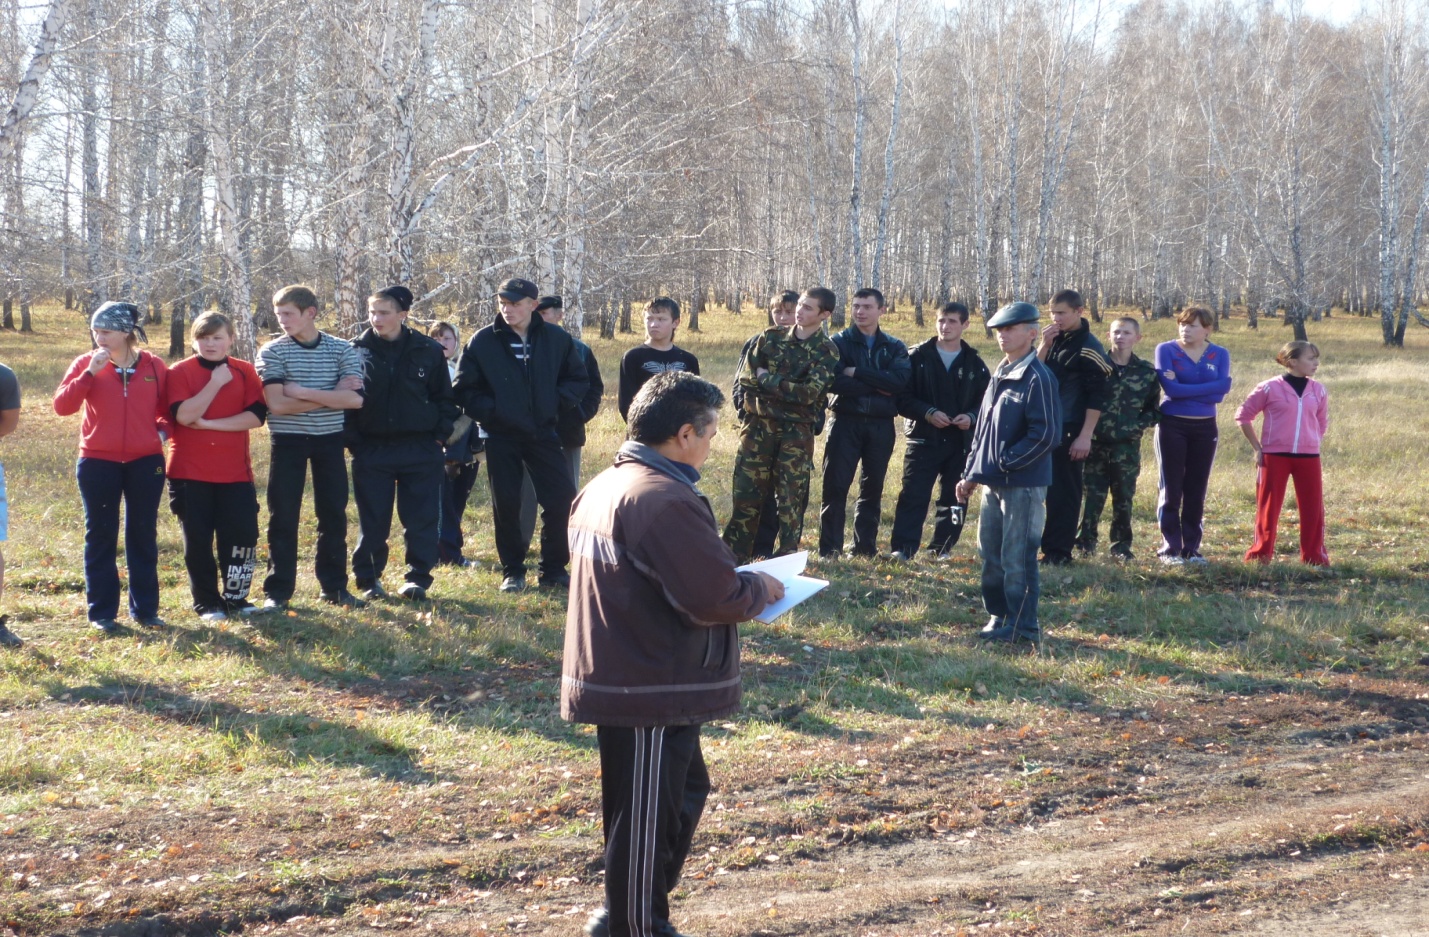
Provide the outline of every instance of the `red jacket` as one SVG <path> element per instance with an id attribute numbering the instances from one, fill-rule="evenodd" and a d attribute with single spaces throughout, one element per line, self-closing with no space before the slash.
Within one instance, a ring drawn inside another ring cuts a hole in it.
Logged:
<path id="1" fill-rule="evenodd" d="M 613 465 L 590 482 L 573 503 L 568 532 L 572 559 L 561 695 L 561 716 L 570 721 L 611 726 L 696 725 L 738 711 L 741 693 L 737 622 L 750 618 L 768 605 L 765 587 L 754 572 L 735 572 L 736 558 L 722 540 L 710 505 L 678 467 L 645 445 L 625 442 Z"/>
<path id="2" fill-rule="evenodd" d="M 93 376 L 87 371 L 93 353 L 82 354 L 72 362 L 54 397 L 55 413 L 66 417 L 83 409 L 79 453 L 81 457 L 126 462 L 162 452 L 161 431 L 168 432 L 170 424 L 162 403 L 168 368 L 162 359 L 146 351 L 140 351 L 131 374 L 123 375 L 112 364 Z"/>

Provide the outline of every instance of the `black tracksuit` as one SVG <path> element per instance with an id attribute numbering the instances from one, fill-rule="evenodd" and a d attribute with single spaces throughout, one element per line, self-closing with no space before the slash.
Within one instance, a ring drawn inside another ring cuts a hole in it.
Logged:
<path id="1" fill-rule="evenodd" d="M 963 528 L 962 512 L 953 510 L 957 504 L 954 488 L 961 478 L 973 429 L 937 428 L 925 418 L 935 410 L 952 417 L 965 414 L 974 425 L 991 374 L 975 349 L 964 340 L 951 368 L 944 367 L 935 336 L 910 351 L 912 374 L 908 387 L 898 399 L 899 412 L 905 417 L 906 444 L 901 489 L 897 502 L 890 547 L 911 558 L 918 550 L 934 482 L 940 482 L 931 549 L 941 554 L 950 550 L 958 542 Z"/>
<path id="2" fill-rule="evenodd" d="M 1046 519 L 1041 544 L 1044 559 L 1059 561 L 1070 560 L 1079 525 L 1083 496 L 1083 461 L 1072 461 L 1069 454 L 1070 444 L 1081 431 L 1087 409 L 1105 411 L 1107 403 L 1107 384 L 1112 368 L 1103 346 L 1091 332 L 1088 320 L 1081 319 L 1078 329 L 1058 334 L 1044 362 L 1057 381 L 1063 422 L 1061 440 L 1052 454 L 1053 478 L 1046 497 Z"/>
<path id="3" fill-rule="evenodd" d="M 363 407 L 346 412 L 348 442 L 352 452 L 352 480 L 360 531 L 352 559 L 353 575 L 359 590 L 379 584 L 388 559 L 388 545 L 394 502 L 403 527 L 406 551 L 405 580 L 426 589 L 432 584 L 431 571 L 439 556 L 438 541 L 444 461 L 443 446 L 459 413 L 442 348 L 436 341 L 403 326 L 397 339 L 388 342 L 369 329 L 352 343 L 363 359 Z"/>
<path id="4" fill-rule="evenodd" d="M 862 464 L 859 493 L 855 508 L 853 554 L 875 556 L 884 480 L 895 442 L 893 419 L 897 414 L 897 395 L 904 391 L 912 372 L 905 343 L 878 329 L 871 347 L 859 329 L 851 326 L 832 338 L 841 353 L 830 406 L 834 415 L 823 457 L 823 501 L 820 520 L 819 552 L 827 556 L 842 552 L 846 517 L 846 499 L 857 469 Z M 855 376 L 844 375 L 844 368 L 854 367 Z"/>
<path id="5" fill-rule="evenodd" d="M 471 337 L 460 360 L 455 388 L 464 410 L 488 432 L 486 451 L 496 545 L 504 577 L 524 577 L 529 544 L 520 531 L 520 510 L 523 467 L 530 475 L 542 513 L 540 574 L 544 577 L 562 575 L 569 560 L 566 527 L 575 488 L 558 433 L 559 418 L 566 411 L 578 408 L 590 386 L 586 365 L 574 339 L 567 332 L 532 315 L 524 340 L 500 317 Z"/>

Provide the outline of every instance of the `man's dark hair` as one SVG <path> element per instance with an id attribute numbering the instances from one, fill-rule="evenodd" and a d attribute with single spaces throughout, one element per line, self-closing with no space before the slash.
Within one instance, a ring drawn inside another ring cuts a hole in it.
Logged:
<path id="1" fill-rule="evenodd" d="M 830 289 L 823 287 L 815 287 L 804 290 L 804 294 L 814 301 L 823 312 L 833 312 L 837 304 L 837 300 L 834 292 Z"/>
<path id="2" fill-rule="evenodd" d="M 770 305 L 797 304 L 799 298 L 799 294 L 792 290 L 785 290 L 775 294 L 771 298 Z"/>
<path id="3" fill-rule="evenodd" d="M 654 299 L 648 303 L 646 311 L 651 312 L 665 311 L 669 314 L 672 320 L 678 321 L 680 318 L 680 308 L 678 303 L 670 297 L 661 296 Z"/>
<path id="4" fill-rule="evenodd" d="M 635 395 L 628 413 L 628 439 L 648 445 L 658 445 L 676 436 L 684 424 L 691 424 L 701 438 L 724 402 L 724 394 L 715 384 L 684 371 L 665 371 L 648 380 Z"/>
<path id="5" fill-rule="evenodd" d="M 1064 289 L 1053 295 L 1052 304 L 1065 304 L 1074 309 L 1085 308 L 1081 294 L 1076 290 L 1072 289 Z"/>
<path id="6" fill-rule="evenodd" d="M 956 314 L 965 325 L 969 320 L 970 316 L 970 312 L 968 308 L 965 304 L 954 301 L 943 304 L 938 315 L 952 314 Z"/>
<path id="7" fill-rule="evenodd" d="M 873 298 L 880 309 L 886 306 L 884 294 L 880 290 L 872 288 L 863 288 L 854 293 L 854 298 L 858 299 Z"/>

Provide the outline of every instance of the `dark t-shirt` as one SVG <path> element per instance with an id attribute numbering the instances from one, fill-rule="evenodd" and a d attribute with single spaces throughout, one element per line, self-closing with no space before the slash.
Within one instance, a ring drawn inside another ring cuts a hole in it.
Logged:
<path id="1" fill-rule="evenodd" d="M 21 408 L 20 389 L 17 378 L 13 370 L 0 363 L 0 411 Z"/>
<path id="2" fill-rule="evenodd" d="M 619 371 L 618 407 L 623 420 L 628 418 L 628 411 L 633 398 L 646 381 L 658 374 L 667 371 L 686 371 L 697 376 L 700 372 L 698 359 L 695 355 L 676 346 L 666 351 L 658 350 L 646 344 L 628 350 L 622 358 Z"/>

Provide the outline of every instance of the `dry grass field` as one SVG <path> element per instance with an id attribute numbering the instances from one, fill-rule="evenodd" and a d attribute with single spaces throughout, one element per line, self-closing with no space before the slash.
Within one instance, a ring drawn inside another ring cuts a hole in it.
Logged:
<path id="1" fill-rule="evenodd" d="M 1288 333 L 1273 319 L 1255 333 L 1233 318 L 1214 339 L 1231 348 L 1236 384 L 1221 412 L 1221 443 L 1207 511 L 1207 567 L 1167 569 L 1154 561 L 1155 468 L 1148 440 L 1136 515 L 1136 563 L 1092 559 L 1044 575 L 1042 653 L 981 648 L 971 635 L 982 623 L 972 531 L 949 563 L 819 562 L 832 587 L 776 624 L 745 627 L 746 712 L 704 733 L 715 789 L 673 912 L 682 932 L 705 937 L 824 935 L 1415 935 L 1429 934 L 1429 466 L 1429 331 L 1412 331 L 1406 350 L 1382 349 L 1376 322 L 1339 316 L 1312 325 L 1333 414 L 1324 458 L 1332 574 L 1315 576 L 1296 563 L 1294 513 L 1287 509 L 1277 564 L 1245 567 L 1253 503 L 1253 460 L 1230 417 L 1253 384 L 1278 372 L 1272 356 Z M 27 646 L 0 656 L 0 934 L 206 935 L 575 933 L 601 895 L 598 787 L 593 733 L 555 714 L 565 599 L 546 592 L 498 594 L 484 478 L 476 487 L 466 526 L 484 568 L 441 572 L 430 601 L 339 613 L 321 604 L 307 568 L 288 617 L 213 625 L 189 612 L 177 528 L 166 507 L 160 528 L 166 633 L 100 638 L 84 622 L 81 507 L 73 476 L 78 418 L 56 418 L 49 399 L 67 363 L 89 346 L 79 317 L 42 309 L 34 335 L 0 333 L 0 359 L 18 371 L 25 396 L 20 430 L 0 443 L 11 498 L 5 609 Z M 750 311 L 704 315 L 702 332 L 678 337 L 726 387 L 741 343 L 764 320 Z M 609 391 L 584 458 L 587 478 L 607 463 L 624 429 L 614 408 L 616 363 L 632 338 L 594 342 Z M 702 485 L 725 518 L 735 434 L 725 427 Z M 911 343 L 926 335 L 900 310 L 884 326 Z M 1174 334 L 1169 322 L 1147 323 L 1141 353 Z M 885 499 L 884 543 L 897 487 L 899 447 Z M 265 430 L 253 434 L 260 477 L 267 471 Z M 973 344 L 996 348 L 973 327 Z"/>

